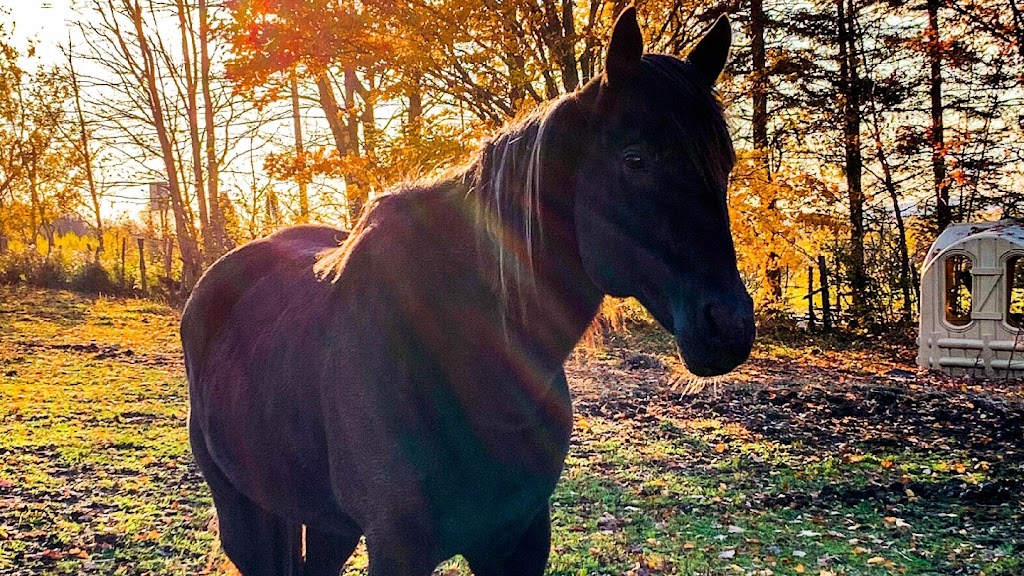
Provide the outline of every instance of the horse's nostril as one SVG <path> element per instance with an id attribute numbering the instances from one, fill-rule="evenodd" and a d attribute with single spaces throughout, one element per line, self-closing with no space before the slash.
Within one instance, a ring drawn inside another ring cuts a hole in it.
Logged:
<path id="1" fill-rule="evenodd" d="M 744 330 L 744 324 L 742 316 L 732 307 L 719 302 L 711 302 L 705 305 L 704 313 L 706 322 L 711 331 L 722 337 L 729 337 L 738 334 Z"/>
<path id="2" fill-rule="evenodd" d="M 714 303 L 707 303 L 704 308 L 704 319 L 708 327 L 714 331 L 719 331 L 719 320 L 715 317 L 719 314 L 716 309 L 718 306 Z"/>

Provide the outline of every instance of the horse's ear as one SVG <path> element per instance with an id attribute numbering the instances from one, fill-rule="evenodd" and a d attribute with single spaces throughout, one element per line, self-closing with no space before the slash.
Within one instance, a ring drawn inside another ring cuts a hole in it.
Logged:
<path id="1" fill-rule="evenodd" d="M 724 14 L 718 18 L 713 26 L 687 55 L 687 60 L 694 65 L 709 85 L 714 85 L 725 66 L 729 53 L 731 42 L 731 28 L 729 18 Z"/>
<path id="2" fill-rule="evenodd" d="M 614 25 L 606 57 L 605 72 L 609 85 L 614 85 L 619 82 L 627 81 L 634 76 L 639 68 L 641 58 L 643 51 L 643 40 L 637 20 L 635 7 L 630 5 L 621 12 Z"/>

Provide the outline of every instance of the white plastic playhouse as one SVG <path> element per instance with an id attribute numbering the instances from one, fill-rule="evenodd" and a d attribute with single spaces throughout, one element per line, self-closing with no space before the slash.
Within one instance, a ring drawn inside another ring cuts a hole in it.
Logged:
<path id="1" fill-rule="evenodd" d="M 997 222 L 953 225 L 946 229 L 931 246 L 923 264 L 921 276 L 921 303 L 918 365 L 959 375 L 966 374 L 984 376 L 1024 375 L 1024 240 L 1024 221 L 1002 220 Z"/>

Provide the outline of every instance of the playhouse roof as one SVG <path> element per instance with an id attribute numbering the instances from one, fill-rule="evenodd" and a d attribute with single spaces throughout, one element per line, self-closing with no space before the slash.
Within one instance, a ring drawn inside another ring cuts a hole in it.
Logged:
<path id="1" fill-rule="evenodd" d="M 988 237 L 1001 238 L 1024 248 L 1024 221 L 1015 219 L 1006 219 L 998 221 L 958 224 L 949 226 L 939 236 L 932 245 L 926 256 L 922 267 L 922 271 L 927 269 L 932 262 L 942 253 L 948 250 L 971 240 Z"/>

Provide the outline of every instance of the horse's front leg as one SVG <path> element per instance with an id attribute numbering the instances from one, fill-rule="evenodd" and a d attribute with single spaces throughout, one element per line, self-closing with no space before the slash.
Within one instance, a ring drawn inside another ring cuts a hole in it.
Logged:
<path id="1" fill-rule="evenodd" d="M 491 556 L 467 558 L 475 576 L 542 576 L 545 570 L 550 550 L 551 531 L 549 506 L 545 505 L 536 515 L 519 541 L 511 550 L 503 550 L 494 551 Z"/>
<path id="2" fill-rule="evenodd" d="M 404 514 L 399 517 L 373 527 L 366 532 L 366 543 L 369 560 L 369 576 L 430 576 L 440 561 L 431 537 L 432 531 L 425 519 L 425 515 L 417 514 Z"/>

